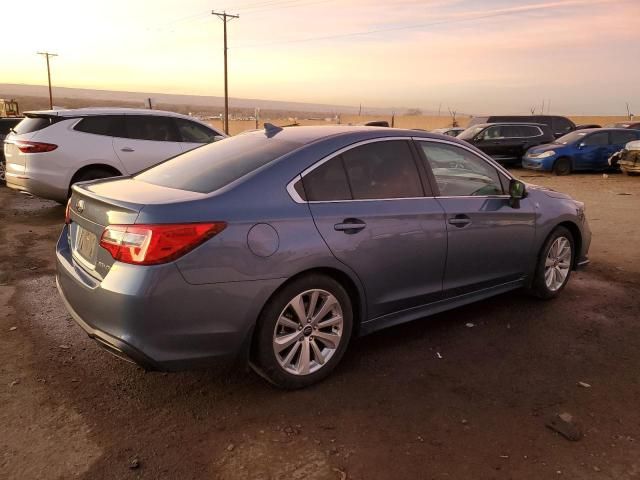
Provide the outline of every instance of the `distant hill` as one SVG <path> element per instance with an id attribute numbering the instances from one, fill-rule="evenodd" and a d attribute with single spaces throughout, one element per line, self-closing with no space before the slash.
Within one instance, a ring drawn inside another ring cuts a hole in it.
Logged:
<path id="1" fill-rule="evenodd" d="M 54 99 L 54 105 L 69 107 L 80 105 L 84 106 L 94 102 L 101 105 L 122 103 L 128 106 L 142 106 L 147 98 L 151 98 L 154 106 L 168 105 L 183 107 L 179 110 L 199 111 L 220 111 L 224 105 L 224 98 L 215 96 L 187 95 L 146 92 L 132 92 L 60 87 L 54 87 L 53 91 Z M 358 114 L 359 107 L 348 106 L 250 99 L 230 97 L 230 110 L 235 111 L 241 111 L 252 112 L 256 108 L 269 111 L 288 112 L 298 112 L 322 114 Z M 0 98 L 13 98 L 28 97 L 32 99 L 39 98 L 48 98 L 48 90 L 46 86 L 40 85 L 10 84 L 0 84 Z M 392 114 L 391 109 L 379 108 L 366 108 L 367 114 Z M 72 105 L 63 104 L 64 100 L 73 100 Z M 21 110 L 32 108 L 25 105 Z M 404 111 L 399 109 L 398 114 Z"/>

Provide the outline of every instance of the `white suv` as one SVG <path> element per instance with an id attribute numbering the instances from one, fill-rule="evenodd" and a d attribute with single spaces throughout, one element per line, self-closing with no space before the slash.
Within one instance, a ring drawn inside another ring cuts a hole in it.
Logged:
<path id="1" fill-rule="evenodd" d="M 187 116 L 165 111 L 117 108 L 93 108 L 68 110 L 27 112 L 24 118 L 5 139 L 4 148 L 6 163 L 6 186 L 65 204 L 72 184 L 76 182 L 121 175 L 131 175 L 198 146 L 225 138 L 224 134 L 201 122 Z"/>

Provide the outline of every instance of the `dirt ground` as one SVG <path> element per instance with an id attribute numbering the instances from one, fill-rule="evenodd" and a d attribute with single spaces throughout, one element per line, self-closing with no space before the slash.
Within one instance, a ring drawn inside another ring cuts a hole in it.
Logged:
<path id="1" fill-rule="evenodd" d="M 516 171 L 525 180 L 565 191 L 586 202 L 594 237 L 591 250 L 592 265 L 574 275 L 562 296 L 553 302 L 536 301 L 517 291 L 434 317 L 383 331 L 356 341 L 334 375 L 321 384 L 300 392 L 277 391 L 252 373 L 241 369 L 170 374 L 147 373 L 100 350 L 66 314 L 54 285 L 54 244 L 62 225 L 63 207 L 0 189 L 0 478 L 5 479 L 201 479 L 550 479 L 631 479 L 640 477 L 640 418 L 637 407 L 640 396 L 640 178 L 595 174 L 555 177 Z M 585 436 L 574 443 L 544 427 L 549 414 L 571 412 Z"/>

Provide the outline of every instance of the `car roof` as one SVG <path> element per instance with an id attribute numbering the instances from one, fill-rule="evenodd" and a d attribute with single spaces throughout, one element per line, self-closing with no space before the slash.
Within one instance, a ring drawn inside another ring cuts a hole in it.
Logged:
<path id="1" fill-rule="evenodd" d="M 270 131 L 266 129 L 252 130 L 241 133 L 240 135 L 264 135 L 285 141 L 301 144 L 307 144 L 330 138 L 345 138 L 352 137 L 360 139 L 373 138 L 396 137 L 415 137 L 437 139 L 447 138 L 450 141 L 455 141 L 455 137 L 446 137 L 439 134 L 416 130 L 381 127 L 367 126 L 333 125 L 327 125 L 323 126 L 301 126 L 281 127 L 281 129 L 273 129 Z"/>
<path id="2" fill-rule="evenodd" d="M 623 128 L 617 127 L 604 127 L 602 128 L 589 128 L 585 129 L 575 130 L 575 132 L 585 133 L 598 132 L 603 132 L 616 131 L 627 132 L 630 130 L 634 130 L 632 129 Z M 568 133 L 572 133 L 574 132 L 570 132 Z"/>
<path id="3" fill-rule="evenodd" d="M 548 127 L 547 124 L 532 122 L 505 121 L 499 122 L 491 122 L 483 123 L 472 125 L 472 127 L 485 127 L 499 125 L 524 125 L 531 126 Z"/>
<path id="4" fill-rule="evenodd" d="M 28 111 L 23 113 L 27 116 L 32 115 L 42 115 L 64 117 L 74 118 L 74 117 L 98 115 L 114 115 L 118 114 L 123 115 L 157 115 L 187 118 L 192 119 L 192 117 L 177 113 L 168 111 L 139 108 L 93 107 L 88 108 L 50 110 Z"/>

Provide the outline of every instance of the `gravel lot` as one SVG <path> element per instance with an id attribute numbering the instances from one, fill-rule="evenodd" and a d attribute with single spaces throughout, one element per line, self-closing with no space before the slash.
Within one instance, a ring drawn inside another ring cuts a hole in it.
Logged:
<path id="1" fill-rule="evenodd" d="M 640 477 L 640 417 L 637 412 L 640 384 L 640 178 L 617 175 L 586 174 L 558 177 L 516 171 L 525 180 L 568 192 L 585 203 L 594 236 L 590 256 L 593 264 L 573 276 L 566 291 L 555 301 L 541 302 L 515 292 L 356 340 L 338 371 L 324 383 L 303 391 L 283 392 L 274 389 L 252 373 L 243 370 L 190 372 L 175 374 L 147 373 L 98 349 L 66 314 L 54 285 L 54 247 L 64 212 L 61 206 L 0 189 L 0 479 L 134 478 L 307 479 L 505 479 L 594 478 L 630 479 Z M 584 437 L 573 443 L 545 427 L 549 415 L 571 412 Z"/>

